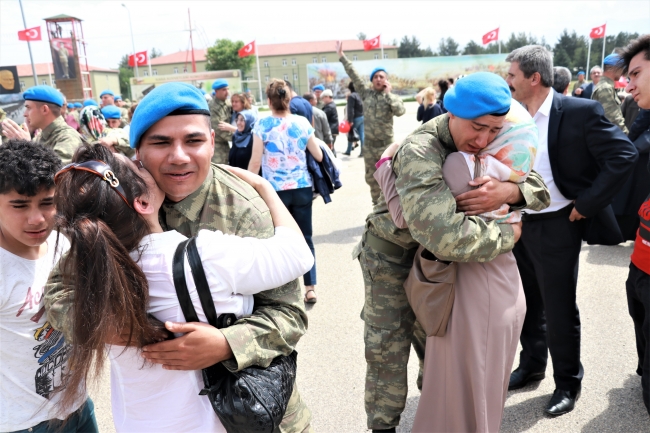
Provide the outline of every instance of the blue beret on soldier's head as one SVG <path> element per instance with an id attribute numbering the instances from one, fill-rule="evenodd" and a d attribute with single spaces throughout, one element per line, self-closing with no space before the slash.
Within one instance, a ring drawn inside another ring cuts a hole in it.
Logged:
<path id="1" fill-rule="evenodd" d="M 160 120 L 169 115 L 200 114 L 210 117 L 210 114 L 207 102 L 203 95 L 196 87 L 186 83 L 176 82 L 172 82 L 161 85 L 155 88 L 142 99 L 138 105 L 133 115 L 130 126 L 130 147 L 136 149 L 142 136 L 152 126 Z"/>
<path id="2" fill-rule="evenodd" d="M 114 93 L 109 89 L 105 89 L 107 90 L 103 90 L 100 95 L 100 98 L 106 95 L 114 96 Z"/>
<path id="3" fill-rule="evenodd" d="M 82 108 L 83 106 L 80 102 L 76 102 L 72 105 L 74 105 L 74 108 Z"/>
<path id="4" fill-rule="evenodd" d="M 120 108 L 113 105 L 109 105 L 100 109 L 106 120 L 107 119 L 120 119 L 121 117 L 121 112 Z"/>
<path id="5" fill-rule="evenodd" d="M 621 62 L 621 58 L 618 54 L 614 53 L 605 57 L 603 63 L 604 65 L 613 66 L 618 66 Z"/>
<path id="6" fill-rule="evenodd" d="M 387 74 L 388 74 L 385 68 L 381 67 L 378 67 L 373 69 L 370 75 L 370 81 L 372 81 L 374 76 L 377 72 L 382 71 Z"/>
<path id="7" fill-rule="evenodd" d="M 317 90 L 323 91 L 325 90 L 324 86 L 320 84 L 317 85 L 312 88 L 313 91 L 319 91 Z"/>
<path id="8" fill-rule="evenodd" d="M 67 103 L 66 105 L 68 109 L 74 108 L 74 103 Z"/>
<path id="9" fill-rule="evenodd" d="M 585 71 L 581 71 L 583 70 L 579 71 L 577 75 L 582 75 L 580 74 L 585 75 Z"/>
<path id="10" fill-rule="evenodd" d="M 64 103 L 64 96 L 56 89 L 50 86 L 46 85 L 39 85 L 30 88 L 26 90 L 23 94 L 24 100 L 30 100 L 39 102 L 50 103 L 62 107 Z"/>
<path id="11" fill-rule="evenodd" d="M 506 114 L 510 110 L 511 102 L 511 93 L 505 80 L 496 74 L 485 72 L 478 72 L 469 75 L 460 80 L 444 94 L 444 107 L 455 116 L 465 119 L 475 119 L 482 116 L 491 114 L 500 115 Z"/>
<path id="12" fill-rule="evenodd" d="M 92 106 L 98 106 L 97 102 L 91 99 L 88 99 L 83 102 L 83 107 Z"/>
<path id="13" fill-rule="evenodd" d="M 115 101 L 120 100 L 122 100 L 121 96 L 119 95 L 115 95 L 114 98 Z"/>
<path id="14" fill-rule="evenodd" d="M 222 79 L 218 79 L 213 82 L 212 87 L 213 90 L 218 90 L 223 88 L 228 87 L 228 83 L 226 80 Z"/>

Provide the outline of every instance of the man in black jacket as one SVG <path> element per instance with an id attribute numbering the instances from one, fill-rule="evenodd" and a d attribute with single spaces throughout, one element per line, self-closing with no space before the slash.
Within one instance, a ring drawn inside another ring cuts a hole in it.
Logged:
<path id="1" fill-rule="evenodd" d="M 332 136 L 332 144 L 330 147 L 336 156 L 334 148 L 334 144 L 339 133 L 339 125 L 338 114 L 336 105 L 333 100 L 333 92 L 329 89 L 327 89 L 321 93 L 321 100 L 324 104 L 322 111 L 323 110 L 327 116 L 328 121 L 330 128 Z"/>
<path id="2" fill-rule="evenodd" d="M 576 89 L 572 92 L 572 96 L 587 99 L 591 99 L 592 94 L 595 87 L 598 83 L 602 75 L 602 70 L 600 66 L 595 66 L 591 68 L 590 75 L 592 82 L 587 84 L 586 83 Z"/>
<path id="3" fill-rule="evenodd" d="M 544 378 L 549 350 L 552 358 L 556 389 L 546 408 L 548 415 L 559 415 L 572 411 L 580 394 L 584 372 L 580 359 L 580 321 L 576 298 L 579 255 L 583 239 L 596 243 L 616 244 L 623 240 L 610 206 L 613 197 L 626 181 L 638 157 L 636 149 L 621 130 L 606 119 L 602 106 L 595 101 L 560 95 L 551 88 L 553 77 L 552 54 L 542 46 L 531 45 L 514 50 L 505 60 L 511 62 L 507 78 L 513 97 L 525 106 L 537 124 L 539 132 L 539 144 L 534 169 L 543 177 L 551 196 L 551 205 L 542 212 L 527 211 L 523 218 L 522 237 L 513 250 L 521 276 L 527 303 L 527 312 L 521 336 L 522 349 L 519 366 L 511 375 L 509 389 L 516 389 Z"/>

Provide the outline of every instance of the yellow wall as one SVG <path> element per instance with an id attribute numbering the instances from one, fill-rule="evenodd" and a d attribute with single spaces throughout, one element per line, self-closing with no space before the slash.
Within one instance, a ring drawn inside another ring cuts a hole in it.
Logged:
<path id="1" fill-rule="evenodd" d="M 110 89 L 116 94 L 120 94 L 119 77 L 118 72 L 93 71 L 90 73 L 91 79 L 91 84 L 93 95 L 93 99 L 98 100 L 100 92 L 106 89 Z M 33 76 L 27 76 L 19 77 L 22 92 L 23 91 L 34 86 L 34 81 Z M 37 75 L 39 85 L 45 84 L 51 86 L 50 78 L 48 75 Z M 54 75 L 53 73 L 51 77 L 53 86 L 56 87 L 56 83 Z"/>

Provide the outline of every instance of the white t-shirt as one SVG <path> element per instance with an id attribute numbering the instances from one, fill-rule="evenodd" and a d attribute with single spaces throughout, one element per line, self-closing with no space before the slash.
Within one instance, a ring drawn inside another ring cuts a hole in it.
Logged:
<path id="1" fill-rule="evenodd" d="M 137 349 L 111 345 L 109 352 L 111 363 L 111 382 L 113 415 L 116 431 L 121 432 L 152 431 L 163 432 L 225 432 L 206 396 L 197 395 L 203 387 L 200 371 L 179 371 L 163 370 L 159 364 L 145 364 Z M 253 313 L 253 294 L 277 287 L 299 277 L 311 269 L 314 259 L 302 235 L 284 227 L 276 227 L 275 236 L 267 239 L 244 238 L 201 229 L 197 238 L 197 246 L 218 315 L 231 312 L 239 317 Z M 160 321 L 185 322 L 173 282 L 172 262 L 177 245 L 188 238 L 175 231 L 147 235 L 140 243 L 142 254 L 136 251 L 132 255 L 146 275 L 149 285 L 149 312 Z M 188 290 L 199 319 L 206 322 L 189 266 L 186 259 L 185 273 Z"/>
<path id="2" fill-rule="evenodd" d="M 47 239 L 48 252 L 38 260 L 28 260 L 15 255 L 0 247 L 0 431 L 12 431 L 26 429 L 47 420 L 57 418 L 62 419 L 66 416 L 57 416 L 56 404 L 61 394 L 56 394 L 50 400 L 50 395 L 54 388 L 61 383 L 61 376 L 66 370 L 70 347 L 65 342 L 62 333 L 53 329 L 48 322 L 43 301 L 43 291 L 49 275 L 54 265 L 69 248 L 69 241 L 63 236 L 59 236 L 59 248 L 55 250 L 57 233 L 53 231 Z M 83 400 L 72 407 L 71 412 L 77 410 Z"/>

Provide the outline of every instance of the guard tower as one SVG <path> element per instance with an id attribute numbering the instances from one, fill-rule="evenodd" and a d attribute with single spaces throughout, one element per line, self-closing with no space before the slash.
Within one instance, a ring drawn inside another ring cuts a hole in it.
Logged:
<path id="1" fill-rule="evenodd" d="M 78 101 L 93 98 L 85 44 L 81 19 L 62 14 L 45 19 L 48 38 L 50 45 L 57 87 L 66 97 L 68 101 Z"/>

